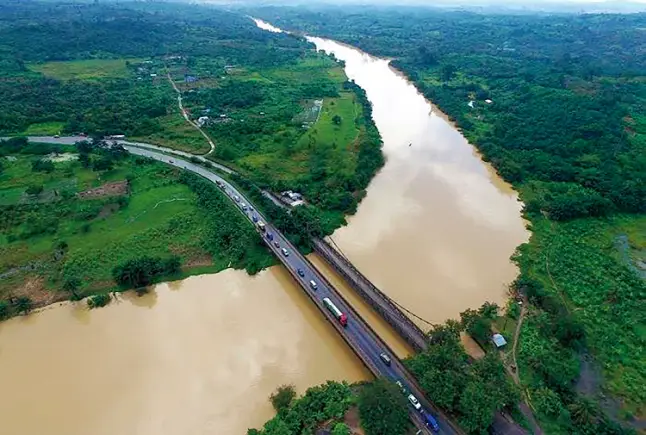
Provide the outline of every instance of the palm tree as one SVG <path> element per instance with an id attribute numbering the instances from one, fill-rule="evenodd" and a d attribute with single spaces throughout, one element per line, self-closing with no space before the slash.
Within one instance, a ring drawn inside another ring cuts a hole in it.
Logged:
<path id="1" fill-rule="evenodd" d="M 567 407 L 571 414 L 572 420 L 577 426 L 595 425 L 598 424 L 600 415 L 598 407 L 592 400 L 584 397 L 579 397 Z"/>

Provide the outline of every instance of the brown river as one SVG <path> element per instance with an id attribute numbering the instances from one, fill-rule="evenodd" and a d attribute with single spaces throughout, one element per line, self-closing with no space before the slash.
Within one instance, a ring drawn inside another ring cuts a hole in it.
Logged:
<path id="1" fill-rule="evenodd" d="M 73 304 L 53 305 L 33 315 L 0 323 L 0 413 L 3 433 L 14 435 L 232 435 L 245 434 L 248 427 L 258 427 L 273 414 L 267 397 L 279 384 L 292 383 L 300 391 L 329 379 L 356 381 L 371 376 L 280 266 L 253 277 L 231 270 L 156 286 L 150 294 L 140 298 L 125 293 L 109 306 L 92 312 Z M 383 137 L 387 164 L 369 186 L 368 194 L 347 226 L 337 231 L 332 237 L 348 257 L 386 293 L 428 321 L 439 322 L 489 301 L 503 303 L 506 286 L 517 272 L 508 260 L 515 247 L 527 239 L 516 195 L 481 159 L 463 137 L 402 77 L 381 60 L 333 42 L 314 38 L 316 45 L 346 62 L 346 74 L 364 88 L 373 104 L 375 121 Z M 401 357 L 411 351 L 330 272 L 330 277 Z"/>

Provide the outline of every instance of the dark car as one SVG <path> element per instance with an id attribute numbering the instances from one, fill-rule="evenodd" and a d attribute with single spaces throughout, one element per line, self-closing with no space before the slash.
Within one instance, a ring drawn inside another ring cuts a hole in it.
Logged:
<path id="1" fill-rule="evenodd" d="M 304 270 L 299 268 L 297 271 L 297 272 L 300 277 L 304 277 L 305 275 L 304 271 L 302 271 Z"/>
<path id="2" fill-rule="evenodd" d="M 382 352 L 379 356 L 380 356 L 381 360 L 388 366 L 392 365 L 391 364 L 391 359 L 387 354 Z"/>
<path id="3" fill-rule="evenodd" d="M 278 248 L 280 247 L 280 245 L 278 241 L 274 241 L 274 246 Z"/>
<path id="4" fill-rule="evenodd" d="M 423 411 L 423 415 L 426 425 L 429 427 L 435 432 L 439 432 L 439 425 L 437 421 L 430 413 L 424 412 Z"/>
<path id="5" fill-rule="evenodd" d="M 266 236 L 268 240 L 272 241 L 273 239 L 274 238 L 272 233 L 270 232 L 268 232 Z"/>

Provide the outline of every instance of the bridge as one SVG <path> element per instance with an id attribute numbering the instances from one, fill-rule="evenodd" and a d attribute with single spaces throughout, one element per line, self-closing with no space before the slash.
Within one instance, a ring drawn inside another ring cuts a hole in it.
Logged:
<path id="1" fill-rule="evenodd" d="M 396 303 L 380 290 L 366 277 L 340 252 L 323 239 L 312 239 L 314 250 L 329 263 L 376 312 L 416 351 L 420 352 L 427 348 L 428 342 L 427 334 L 413 322 L 409 318 Z"/>

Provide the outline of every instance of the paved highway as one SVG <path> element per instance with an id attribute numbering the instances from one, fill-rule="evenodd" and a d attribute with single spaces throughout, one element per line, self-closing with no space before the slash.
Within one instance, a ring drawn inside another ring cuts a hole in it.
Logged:
<path id="1" fill-rule="evenodd" d="M 245 196 L 227 181 L 207 169 L 187 161 L 151 150 L 124 144 L 125 148 L 133 154 L 149 157 L 193 172 L 215 183 L 219 182 L 223 189 L 246 217 L 253 223 L 253 215 L 266 224 L 266 232 L 261 234 L 265 242 L 297 281 L 348 343 L 374 374 L 400 382 L 419 399 L 424 409 L 429 411 L 433 408 L 422 396 L 421 392 L 398 359 L 376 334 L 347 303 L 308 260 L 298 252 L 294 246 L 254 208 Z M 326 308 L 322 301 L 327 296 L 348 318 L 347 328 L 342 327 L 337 320 Z M 410 405 L 411 417 L 422 433 L 432 433 L 425 425 L 422 415 Z M 441 434 L 457 434 L 444 417 L 440 416 L 435 412 L 431 412 L 438 420 Z M 389 367 L 379 357 L 383 351 L 393 360 Z M 309 283 L 312 279 L 317 285 L 317 290 L 312 289 Z M 245 212 L 241 208 L 243 203 L 252 208 Z M 268 240 L 267 234 L 272 234 L 273 241 Z M 236 196 L 240 198 L 239 203 L 232 199 Z M 298 274 L 298 269 L 303 271 L 303 277 Z M 282 252 L 283 248 L 287 250 L 287 256 Z"/>

